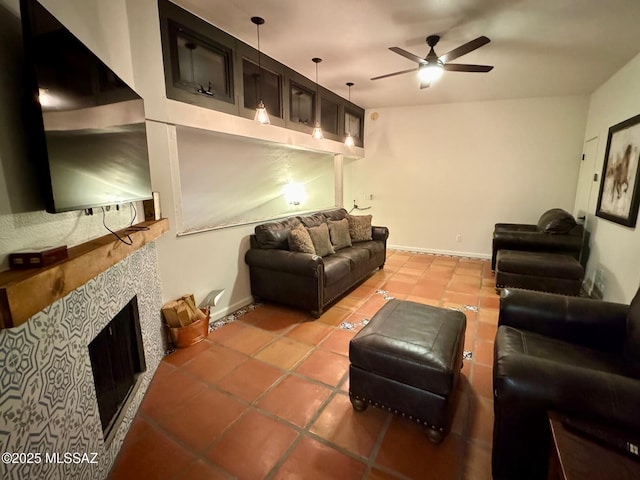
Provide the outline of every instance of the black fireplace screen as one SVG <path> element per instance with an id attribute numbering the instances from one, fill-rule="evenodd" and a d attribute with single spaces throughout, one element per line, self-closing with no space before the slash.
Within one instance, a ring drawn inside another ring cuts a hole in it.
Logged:
<path id="1" fill-rule="evenodd" d="M 144 372 L 146 368 L 140 328 L 137 300 L 135 295 L 131 300 L 96 337 L 89 345 L 89 353 L 92 367 L 103 434 L 106 439 L 115 424 L 118 417 L 133 388 L 140 373 Z"/>

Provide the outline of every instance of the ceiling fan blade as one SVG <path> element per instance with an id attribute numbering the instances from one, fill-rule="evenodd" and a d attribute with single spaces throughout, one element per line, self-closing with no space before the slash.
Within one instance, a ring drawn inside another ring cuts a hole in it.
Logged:
<path id="1" fill-rule="evenodd" d="M 409 52 L 398 47 L 389 47 L 389 51 L 390 50 L 396 53 L 420 64 L 428 63 L 426 61 L 426 60 L 420 57 Z"/>
<path id="2" fill-rule="evenodd" d="M 486 65 L 461 64 L 445 64 L 443 69 L 447 71 L 468 72 L 478 72 L 483 73 L 491 71 L 495 67 Z"/>
<path id="3" fill-rule="evenodd" d="M 468 53 L 489 43 L 490 39 L 485 36 L 481 36 L 477 38 L 452 50 L 446 54 L 439 57 L 445 63 L 455 59 Z"/>
<path id="4" fill-rule="evenodd" d="M 392 73 L 379 76 L 371 78 L 370 80 L 376 80 L 380 79 L 394 76 L 416 71 L 416 67 L 409 69 Z"/>

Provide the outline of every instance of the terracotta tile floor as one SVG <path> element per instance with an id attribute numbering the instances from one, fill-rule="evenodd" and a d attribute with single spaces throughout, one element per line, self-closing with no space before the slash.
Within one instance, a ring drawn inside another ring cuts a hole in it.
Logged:
<path id="1" fill-rule="evenodd" d="M 498 296 L 488 261 L 394 251 L 389 251 L 386 265 L 315 321 L 304 312 L 268 304 L 260 305 L 242 317 L 212 332 L 205 341 L 164 357 L 111 472 L 111 479 L 275 479 L 459 479 L 482 480 L 491 478 L 490 468 L 493 410 L 491 375 L 494 337 L 497 329 Z M 460 385 L 460 397 L 451 432 L 441 444 L 434 447 L 415 423 L 374 408 L 356 414 L 348 399 L 348 343 L 358 329 L 384 304 L 387 296 L 465 311 L 467 318 L 465 349 L 473 352 L 473 359 L 464 363 Z M 343 321 L 355 325 L 353 332 L 340 327 Z"/>

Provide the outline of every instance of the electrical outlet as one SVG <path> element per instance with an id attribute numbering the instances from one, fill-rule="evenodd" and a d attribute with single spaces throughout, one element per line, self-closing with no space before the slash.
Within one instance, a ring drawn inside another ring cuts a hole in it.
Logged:
<path id="1" fill-rule="evenodd" d="M 462 242 L 462 236 L 461 234 L 457 234 L 456 237 L 456 242 Z"/>
<path id="2" fill-rule="evenodd" d="M 370 193 L 366 195 L 366 199 L 369 200 L 373 200 L 373 195 L 374 194 Z"/>

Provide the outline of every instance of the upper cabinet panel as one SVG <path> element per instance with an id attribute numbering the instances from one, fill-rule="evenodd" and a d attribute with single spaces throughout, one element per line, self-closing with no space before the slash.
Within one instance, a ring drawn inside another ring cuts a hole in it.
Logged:
<path id="1" fill-rule="evenodd" d="M 347 133 L 351 133 L 357 146 L 363 147 L 364 110 L 278 62 L 167 0 L 159 0 L 160 23 L 167 98 L 252 119 L 261 100 L 267 108 L 271 124 L 311 134 L 316 119 L 320 122 L 325 138 L 342 142 Z"/>
<path id="2" fill-rule="evenodd" d="M 234 99 L 233 88 L 233 70 L 232 49 L 203 38 L 176 23 L 169 21 L 170 35 L 171 63 L 174 87 L 181 88 L 190 93 L 196 93 L 213 97 L 216 99 L 232 103 Z"/>

